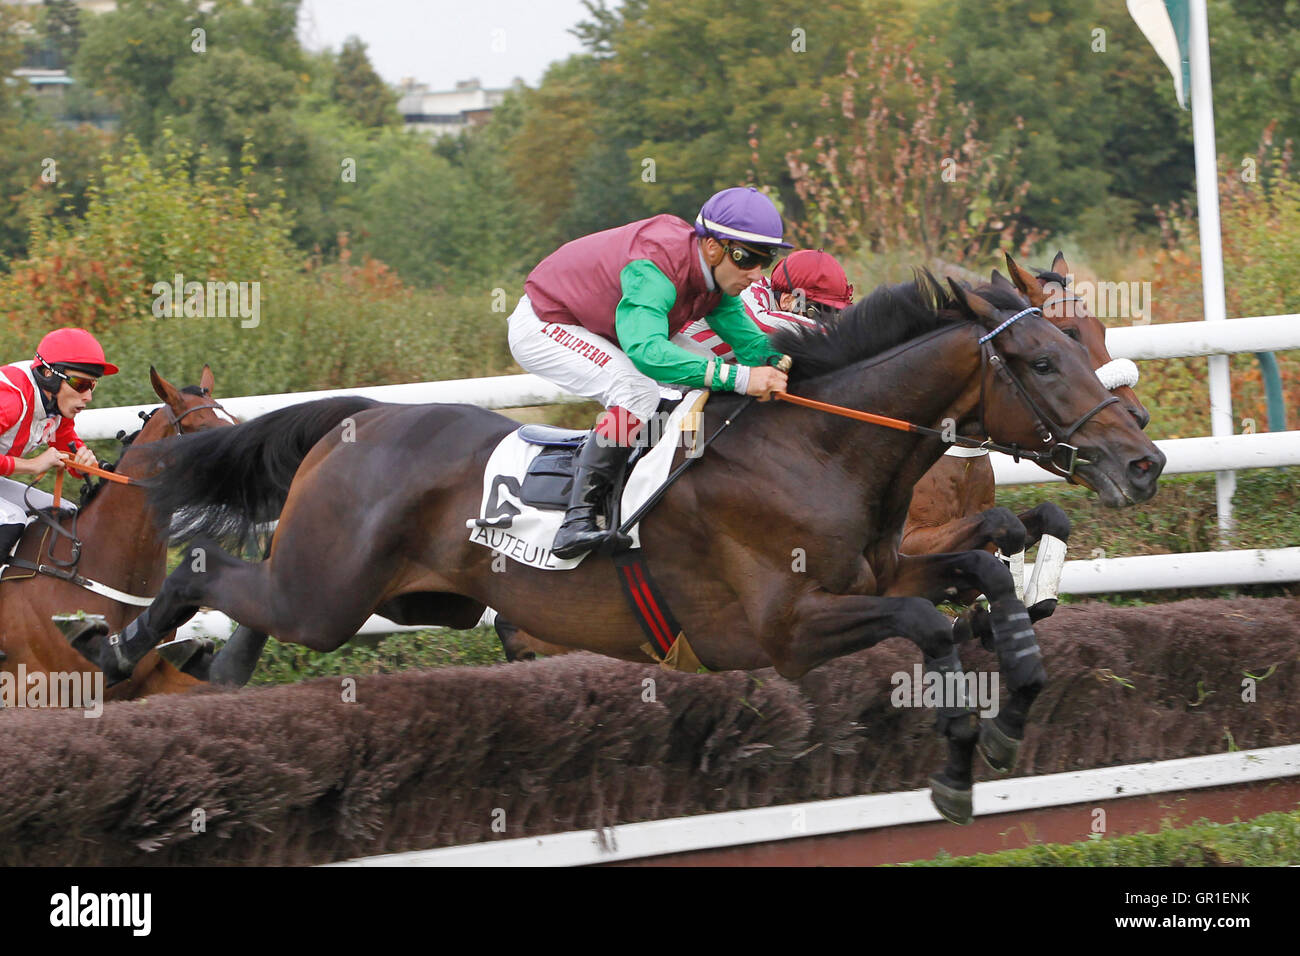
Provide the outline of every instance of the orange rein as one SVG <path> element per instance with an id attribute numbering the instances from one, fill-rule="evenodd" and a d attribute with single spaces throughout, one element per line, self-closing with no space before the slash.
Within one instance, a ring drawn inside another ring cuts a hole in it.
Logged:
<path id="1" fill-rule="evenodd" d="M 821 411 L 904 431 L 917 433 L 923 430 L 917 426 L 901 420 L 796 396 L 783 391 L 774 392 L 775 399 Z"/>
<path id="2" fill-rule="evenodd" d="M 91 475 L 95 475 L 110 481 L 126 485 L 139 484 L 135 479 L 109 471 L 97 465 L 73 465 L 69 464 L 68 467 L 73 467 L 76 471 Z M 63 484 L 66 468 L 59 468 L 56 474 L 53 494 L 54 506 L 58 507 L 61 501 Z"/>

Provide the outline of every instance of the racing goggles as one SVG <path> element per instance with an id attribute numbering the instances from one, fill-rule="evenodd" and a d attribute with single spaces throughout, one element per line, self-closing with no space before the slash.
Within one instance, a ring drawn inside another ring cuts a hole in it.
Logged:
<path id="1" fill-rule="evenodd" d="M 776 254 L 775 249 L 748 247 L 735 242 L 726 242 L 724 247 L 736 266 L 744 272 L 756 268 L 767 269 L 772 263 Z"/>

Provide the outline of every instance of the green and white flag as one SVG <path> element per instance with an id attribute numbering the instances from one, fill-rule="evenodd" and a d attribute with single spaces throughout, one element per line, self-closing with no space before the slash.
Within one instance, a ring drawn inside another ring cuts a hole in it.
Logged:
<path id="1" fill-rule="evenodd" d="M 1180 107 L 1187 110 L 1190 85 L 1189 35 L 1190 31 L 1189 0 L 1127 0 L 1128 11 L 1173 76 L 1176 94 Z"/>

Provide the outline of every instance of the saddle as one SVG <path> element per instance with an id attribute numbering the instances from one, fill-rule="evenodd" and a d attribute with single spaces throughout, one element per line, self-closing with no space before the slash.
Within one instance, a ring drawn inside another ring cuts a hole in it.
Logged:
<path id="1" fill-rule="evenodd" d="M 478 516 L 465 522 L 472 541 L 506 558 L 546 570 L 565 570 L 577 566 L 585 556 L 558 558 L 549 550 L 567 510 L 576 469 L 575 457 L 588 432 L 529 425 L 506 434 L 491 454 L 484 470 L 483 489 Z M 687 453 L 694 458 L 699 425 L 698 413 L 708 392 L 694 391 L 690 401 L 659 405 L 672 411 L 668 416 L 656 414 L 644 430 L 642 446 L 635 449 L 611 493 L 602 517 L 607 529 L 627 525 L 617 539 L 624 548 L 629 537 L 634 548 L 640 544 L 636 523 L 628 520 L 658 497 L 670 476 L 672 460 L 680 442 L 686 442 Z"/>
<path id="2" fill-rule="evenodd" d="M 522 441 L 543 448 L 529 466 L 522 483 L 519 496 L 521 501 L 540 510 L 566 512 L 572 486 L 576 455 L 590 432 L 539 424 L 527 424 L 518 429 L 517 434 Z M 613 485 L 609 497 L 614 501 L 620 500 L 625 480 L 637 463 L 657 445 L 661 436 L 660 429 L 649 427 L 643 430 L 648 440 L 635 449 Z M 661 399 L 656 412 L 656 417 L 665 418 L 680 404 L 681 399 Z M 605 514 L 612 513 L 607 507 Z"/>

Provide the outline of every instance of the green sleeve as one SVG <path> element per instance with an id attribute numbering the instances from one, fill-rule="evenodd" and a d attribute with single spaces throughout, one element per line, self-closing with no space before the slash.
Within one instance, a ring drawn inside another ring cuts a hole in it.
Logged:
<path id="1" fill-rule="evenodd" d="M 773 348 L 768 338 L 749 316 L 740 297 L 725 296 L 707 318 L 708 325 L 732 348 L 740 364 L 754 367 L 772 364 L 782 356 Z"/>
<path id="2" fill-rule="evenodd" d="M 718 359 L 707 359 L 671 343 L 668 334 L 668 313 L 676 302 L 677 290 L 667 276 L 649 260 L 635 260 L 620 271 L 622 297 L 616 309 L 615 326 L 619 344 L 640 372 L 660 383 L 695 388 L 707 387 L 723 391 L 734 391 L 739 376 L 736 366 Z"/>

